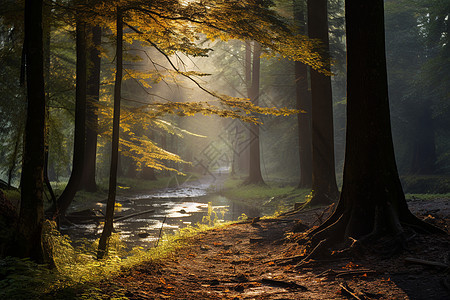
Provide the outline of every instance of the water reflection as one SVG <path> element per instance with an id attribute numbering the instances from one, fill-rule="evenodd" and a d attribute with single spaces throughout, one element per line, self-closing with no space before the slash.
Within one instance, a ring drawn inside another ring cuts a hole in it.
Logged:
<path id="1" fill-rule="evenodd" d="M 129 248 L 139 246 L 146 248 L 151 247 L 155 244 L 159 236 L 162 227 L 163 234 L 172 234 L 180 228 L 201 223 L 204 217 L 208 215 L 209 202 L 211 205 L 212 212 L 211 219 L 216 218 L 221 221 L 232 221 L 236 220 L 244 214 L 250 218 L 260 216 L 261 212 L 257 209 L 249 207 L 239 203 L 234 202 L 222 196 L 207 193 L 208 185 L 203 184 L 192 187 L 174 188 L 167 189 L 151 195 L 147 194 L 131 195 L 128 197 L 121 197 L 118 201 L 122 205 L 116 208 L 116 216 L 130 215 L 152 209 L 154 212 L 141 215 L 115 223 L 115 230 L 121 234 L 121 238 Z M 103 224 L 88 224 L 62 228 L 62 230 L 74 240 L 85 238 L 93 240 L 100 236 Z M 106 205 L 103 203 L 97 203 L 96 208 L 105 212 Z"/>

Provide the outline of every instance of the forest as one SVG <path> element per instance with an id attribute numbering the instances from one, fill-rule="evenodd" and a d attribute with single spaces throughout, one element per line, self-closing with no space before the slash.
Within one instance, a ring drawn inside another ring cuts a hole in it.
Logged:
<path id="1" fill-rule="evenodd" d="M 0 15 L 0 299 L 450 299 L 450 0 L 151 0 L 1 0 Z"/>

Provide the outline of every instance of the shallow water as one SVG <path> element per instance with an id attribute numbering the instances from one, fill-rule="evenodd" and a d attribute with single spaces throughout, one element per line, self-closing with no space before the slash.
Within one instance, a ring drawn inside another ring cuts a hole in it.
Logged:
<path id="1" fill-rule="evenodd" d="M 220 185 L 216 177 L 189 183 L 176 188 L 168 188 L 147 194 L 143 193 L 120 197 L 116 200 L 122 206 L 116 207 L 116 216 L 124 216 L 148 210 L 154 210 L 154 212 L 144 214 L 114 223 L 115 230 L 121 234 L 121 238 L 129 248 L 140 246 L 146 248 L 154 246 L 159 237 L 161 229 L 163 234 L 172 234 L 181 228 L 199 223 L 209 223 L 205 218 L 208 214 L 208 203 L 211 203 L 212 213 L 211 218 L 221 221 L 235 221 L 243 214 L 250 218 L 261 216 L 259 210 L 232 201 L 215 193 L 208 193 L 211 188 Z M 60 229 L 74 240 L 82 238 L 93 240 L 100 237 L 103 225 L 94 223 L 86 225 L 80 225 L 62 228 Z M 97 208 L 104 212 L 106 208 L 106 203 L 96 203 Z"/>

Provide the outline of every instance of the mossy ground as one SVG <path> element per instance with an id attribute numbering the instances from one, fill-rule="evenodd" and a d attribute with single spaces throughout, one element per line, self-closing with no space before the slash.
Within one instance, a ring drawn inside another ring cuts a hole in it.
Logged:
<path id="1" fill-rule="evenodd" d="M 302 203 L 307 201 L 311 191 L 310 189 L 299 189 L 294 186 L 286 185 L 275 182 L 267 182 L 266 185 L 244 185 L 244 179 L 234 178 L 228 178 L 224 183 L 220 194 L 231 200 L 253 207 L 261 208 L 263 215 L 268 216 L 287 211 L 292 209 L 295 203 Z"/>

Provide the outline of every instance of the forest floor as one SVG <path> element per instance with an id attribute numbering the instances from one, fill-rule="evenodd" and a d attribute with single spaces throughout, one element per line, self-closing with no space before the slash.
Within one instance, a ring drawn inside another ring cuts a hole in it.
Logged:
<path id="1" fill-rule="evenodd" d="M 189 245 L 180 249 L 168 258 L 157 262 L 147 262 L 127 270 L 112 280 L 101 282 L 98 288 L 105 297 L 120 294 L 129 299 L 440 299 L 450 299 L 449 283 L 450 235 L 427 235 L 417 234 L 408 244 L 407 250 L 391 257 L 383 257 L 372 249 L 357 257 L 351 257 L 310 262 L 301 266 L 297 266 L 298 261 L 285 259 L 302 254 L 295 237 L 302 235 L 302 231 L 317 224 L 327 214 L 321 215 L 325 208 L 318 208 L 282 215 L 275 219 L 256 219 L 229 225 L 202 232 L 189 240 Z M 449 232 L 450 224 L 450 199 L 435 199 L 409 201 L 409 207 L 416 215 L 429 221 Z M 432 262 L 410 262 L 410 258 Z"/>

